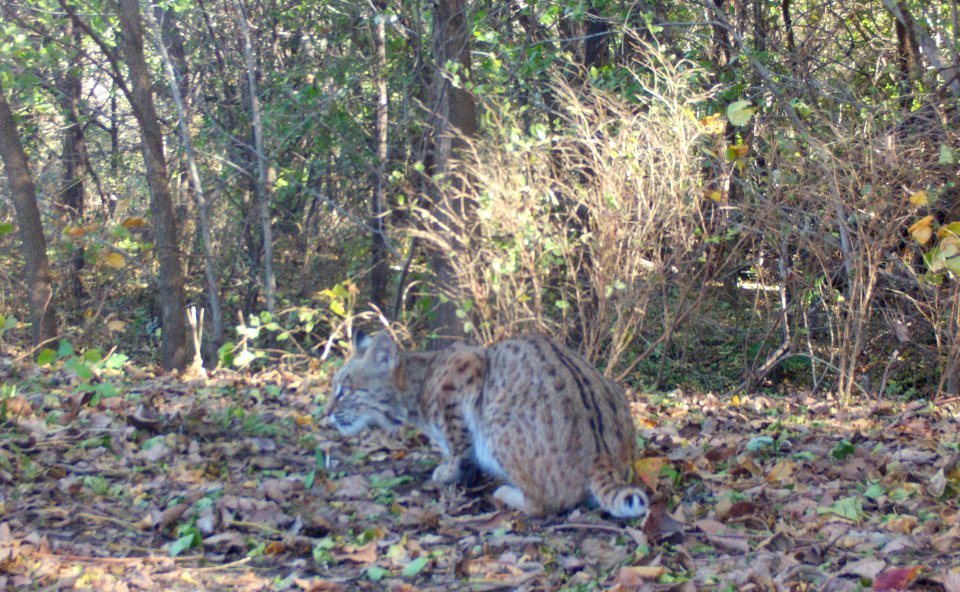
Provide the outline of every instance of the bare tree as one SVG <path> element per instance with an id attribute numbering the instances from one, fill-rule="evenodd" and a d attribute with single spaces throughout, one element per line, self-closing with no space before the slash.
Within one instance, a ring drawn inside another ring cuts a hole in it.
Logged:
<path id="1" fill-rule="evenodd" d="M 374 304 L 382 309 L 385 303 L 388 270 L 386 257 L 387 253 L 385 235 L 386 193 L 386 185 L 388 150 L 388 97 L 387 76 L 385 11 L 387 3 L 385 0 L 379 0 L 375 3 L 374 26 L 374 42 L 376 51 L 375 74 L 375 82 L 377 94 L 375 145 L 375 152 L 377 156 L 377 166 L 375 183 L 371 206 L 371 227 L 373 228 L 371 250 L 372 269 L 371 276 L 371 299 Z"/>
<path id="2" fill-rule="evenodd" d="M 165 67 L 168 84 L 177 112 L 180 135 L 199 216 L 199 221 L 204 250 L 204 266 L 207 285 L 207 294 L 212 323 L 212 338 L 216 349 L 221 345 L 223 338 L 223 325 L 219 294 L 219 280 L 215 265 L 216 255 L 212 236 L 208 202 L 199 171 L 189 129 L 189 116 L 186 103 L 183 96 L 175 62 L 168 51 L 161 35 L 161 31 L 152 12 L 146 11 L 146 18 L 150 23 L 158 49 Z M 169 18 L 172 13 L 165 13 L 163 18 Z"/>
<path id="3" fill-rule="evenodd" d="M 249 89 L 251 114 L 253 122 L 254 146 L 256 154 L 258 174 L 257 181 L 258 207 L 263 238 L 264 274 L 264 285 L 267 310 L 273 314 L 276 306 L 276 282 L 273 261 L 273 236 L 270 209 L 272 199 L 272 183 L 269 164 L 265 153 L 263 128 L 256 81 L 257 73 L 249 24 L 242 3 L 236 0 L 236 4 L 239 14 L 239 22 L 244 44 L 244 55 L 246 63 L 246 75 Z"/>
<path id="4" fill-rule="evenodd" d="M 900 25 L 904 28 L 905 32 L 922 51 L 923 55 L 929 63 L 936 75 L 937 74 L 945 81 L 945 85 L 953 97 L 960 97 L 960 79 L 953 73 L 953 69 L 944 63 L 934 38 L 922 23 L 915 20 L 904 2 L 896 0 L 882 0 L 884 6 L 896 19 Z"/>
<path id="5" fill-rule="evenodd" d="M 150 77 L 144 55 L 142 20 L 138 0 L 119 0 L 119 17 L 122 34 L 121 44 L 129 70 L 131 107 L 141 130 L 141 145 L 151 197 L 151 207 L 156 236 L 156 245 L 160 269 L 160 300 L 163 328 L 162 335 L 161 356 L 164 367 L 182 369 L 191 361 L 186 319 L 186 306 L 177 227 L 164 154 L 162 133 L 153 101 Z"/>
<path id="6" fill-rule="evenodd" d="M 82 224 L 85 206 L 84 178 L 85 174 L 84 143 L 84 131 L 80 113 L 82 93 L 82 67 L 79 60 L 67 58 L 57 84 L 57 96 L 64 119 L 61 160 L 63 168 L 61 189 L 58 198 L 59 206 L 64 209 L 67 217 L 73 224 Z M 76 303 L 83 297 L 83 288 L 79 275 L 84 265 L 84 252 L 82 246 L 77 245 L 75 250 L 65 284 L 66 295 Z M 81 32 L 70 19 L 64 19 L 64 38 L 70 40 L 76 48 L 81 46 Z"/>
<path id="7" fill-rule="evenodd" d="M 53 298 L 52 275 L 46 251 L 46 243 L 37 202 L 35 186 L 26 155 L 21 144 L 13 114 L 0 87 L 0 156 L 3 160 L 17 218 L 25 265 L 24 271 L 28 292 L 31 321 L 31 340 L 35 346 L 57 336 L 57 322 Z"/>

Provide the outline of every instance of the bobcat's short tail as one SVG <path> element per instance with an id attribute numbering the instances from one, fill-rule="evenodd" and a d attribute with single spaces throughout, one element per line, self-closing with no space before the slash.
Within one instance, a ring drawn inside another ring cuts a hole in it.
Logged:
<path id="1" fill-rule="evenodd" d="M 597 461 L 590 476 L 589 487 L 594 498 L 603 509 L 615 517 L 624 518 L 644 517 L 648 510 L 648 499 L 645 493 L 639 488 L 628 485 L 620 473 L 614 467 L 610 459 L 602 455 Z"/>

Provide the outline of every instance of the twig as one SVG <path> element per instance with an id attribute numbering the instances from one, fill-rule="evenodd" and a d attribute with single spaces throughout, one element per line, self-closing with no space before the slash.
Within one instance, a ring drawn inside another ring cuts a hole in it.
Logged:
<path id="1" fill-rule="evenodd" d="M 624 532 L 623 528 L 607 524 L 585 523 L 564 523 L 550 526 L 545 529 L 552 532 L 554 531 L 563 530 L 596 530 L 620 534 Z"/>

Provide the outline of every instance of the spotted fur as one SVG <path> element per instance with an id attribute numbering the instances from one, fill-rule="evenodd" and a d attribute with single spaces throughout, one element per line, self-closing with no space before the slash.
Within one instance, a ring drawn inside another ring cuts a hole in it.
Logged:
<path id="1" fill-rule="evenodd" d="M 358 339 L 354 354 L 334 376 L 332 396 L 328 408 L 330 420 L 342 433 L 353 434 L 374 425 L 393 430 L 404 424 L 416 425 L 441 449 L 443 460 L 433 473 L 434 480 L 449 484 L 463 477 L 463 467 L 474 466 L 506 482 L 493 495 L 506 505 L 534 516 L 563 511 L 591 498 L 605 510 L 616 517 L 643 517 L 649 504 L 643 491 L 627 484 L 624 477 L 635 456 L 635 429 L 623 391 L 580 356 L 547 337 L 532 335 L 507 340 L 487 348 L 460 343 L 436 352 L 401 352 L 386 332 Z"/>

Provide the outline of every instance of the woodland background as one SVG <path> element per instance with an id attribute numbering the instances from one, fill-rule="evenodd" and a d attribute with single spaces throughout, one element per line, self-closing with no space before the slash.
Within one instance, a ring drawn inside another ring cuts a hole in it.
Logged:
<path id="1" fill-rule="evenodd" d="M 855 590 L 960 589 L 956 551 L 960 537 L 956 396 L 960 388 L 960 205 L 958 198 L 960 22 L 956 0 L 467 1 L 6 0 L 0 8 L 0 377 L 0 586 L 114 589 L 382 589 Z M 544 331 L 569 344 L 630 390 L 644 452 L 634 472 L 654 496 L 648 525 L 614 525 L 589 512 L 531 522 L 494 509 L 483 493 L 438 489 L 426 482 L 436 455 L 415 432 L 344 442 L 318 419 L 318 404 L 356 326 L 374 328 L 386 321 L 408 347 L 437 347 L 463 337 L 488 342 L 526 331 Z"/>
<path id="2" fill-rule="evenodd" d="M 788 379 L 814 391 L 925 396 L 958 390 L 957 198 L 957 8 L 953 2 L 532 2 L 528 3 L 244 2 L 71 3 L 4 3 L 2 18 L 3 152 L 8 186 L 0 246 L 3 343 L 40 343 L 59 334 L 81 349 L 117 345 L 131 355 L 149 355 L 157 339 L 166 368 L 186 367 L 194 348 L 183 312 L 189 303 L 205 309 L 204 354 L 209 365 L 315 352 L 372 305 L 416 340 L 468 336 L 485 340 L 529 330 L 546 331 L 574 345 L 614 377 L 659 387 L 685 383 L 712 390 L 751 389 L 762 380 Z"/>

